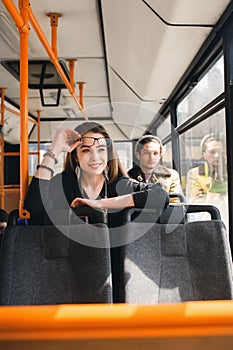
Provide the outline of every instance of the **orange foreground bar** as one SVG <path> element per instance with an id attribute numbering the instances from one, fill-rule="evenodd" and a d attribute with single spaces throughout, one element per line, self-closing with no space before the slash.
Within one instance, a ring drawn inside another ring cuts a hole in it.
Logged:
<path id="1" fill-rule="evenodd" d="M 0 345 L 3 340 L 10 342 L 17 340 L 34 340 L 108 339 L 126 339 L 184 337 L 191 337 L 230 336 L 233 344 L 233 301 L 211 301 L 209 302 L 192 302 L 172 304 L 148 305 L 121 304 L 109 305 L 74 305 L 32 306 L 0 307 Z"/>
<path id="2" fill-rule="evenodd" d="M 73 305 L 0 307 L 0 349 L 15 350 L 93 350 L 172 350 L 217 350 L 221 349 L 232 350 L 233 346 L 233 301 L 211 301 L 209 302 L 191 302 L 174 304 L 146 305 L 123 304 L 113 305 Z"/>

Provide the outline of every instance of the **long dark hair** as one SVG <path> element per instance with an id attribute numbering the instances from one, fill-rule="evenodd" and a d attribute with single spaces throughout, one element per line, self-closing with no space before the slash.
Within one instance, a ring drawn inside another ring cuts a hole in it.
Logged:
<path id="1" fill-rule="evenodd" d="M 112 141 L 110 147 L 107 148 L 108 154 L 108 160 L 107 164 L 108 168 L 108 181 L 109 183 L 115 180 L 119 176 L 128 176 L 126 172 L 122 166 L 120 161 L 117 155 L 113 142 Z M 111 139 L 106 129 L 102 125 L 95 122 L 85 122 L 75 128 L 75 132 L 76 131 L 82 136 L 86 134 L 86 133 L 90 131 L 94 133 L 98 133 L 102 134 L 106 138 Z M 74 172 L 77 165 L 76 147 L 71 153 L 67 153 L 65 160 L 64 167 L 64 172 Z"/>

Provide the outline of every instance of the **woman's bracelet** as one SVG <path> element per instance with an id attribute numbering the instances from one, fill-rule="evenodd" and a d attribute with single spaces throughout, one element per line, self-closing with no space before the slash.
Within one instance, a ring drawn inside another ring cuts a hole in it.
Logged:
<path id="1" fill-rule="evenodd" d="M 38 165 L 37 166 L 37 171 L 39 168 L 48 169 L 46 170 L 50 171 L 51 175 L 51 178 L 54 174 L 54 170 L 51 168 L 47 166 L 40 164 Z"/>
<path id="2" fill-rule="evenodd" d="M 59 163 L 58 162 L 57 158 L 56 158 L 54 153 L 48 149 L 44 155 L 43 156 L 43 157 L 48 156 L 54 160 L 55 164 Z"/>

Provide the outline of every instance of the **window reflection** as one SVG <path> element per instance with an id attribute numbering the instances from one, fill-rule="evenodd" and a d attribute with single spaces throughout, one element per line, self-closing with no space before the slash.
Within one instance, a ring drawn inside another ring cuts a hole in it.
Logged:
<path id="1" fill-rule="evenodd" d="M 182 168 L 182 177 L 185 178 L 184 189 L 187 201 L 193 204 L 211 204 L 219 208 L 223 222 L 228 226 L 228 205 L 227 182 L 227 171 L 225 129 L 225 118 L 224 109 L 182 135 L 181 138 L 182 156 L 181 160 Z"/>

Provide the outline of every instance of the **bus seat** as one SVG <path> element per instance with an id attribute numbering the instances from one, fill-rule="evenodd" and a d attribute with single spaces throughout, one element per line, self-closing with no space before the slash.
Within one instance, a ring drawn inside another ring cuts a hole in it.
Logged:
<path id="1" fill-rule="evenodd" d="M 132 221 L 143 222 L 156 222 L 162 224 L 174 224 L 183 223 L 188 221 L 187 214 L 205 212 L 210 214 L 211 220 L 221 220 L 221 216 L 220 212 L 218 208 L 212 205 L 206 204 L 196 204 L 179 203 L 175 204 L 171 204 L 164 209 L 159 216 L 156 209 L 145 209 L 130 207 L 132 208 L 127 208 L 123 211 L 124 223 Z"/>
<path id="2" fill-rule="evenodd" d="M 89 206 L 81 206 L 83 207 L 72 208 L 68 207 L 64 209 L 47 209 L 47 214 L 40 220 L 39 225 L 44 225 L 48 226 L 53 225 L 68 225 L 73 224 L 73 225 L 83 223 L 83 221 L 87 222 L 91 224 L 101 223 L 105 223 L 105 214 L 103 210 L 93 208 Z M 15 209 L 9 213 L 8 225 L 26 225 L 31 224 L 31 220 L 24 219 L 20 219 L 19 214 L 19 210 Z M 84 220 L 80 220 L 81 217 Z"/>
<path id="3" fill-rule="evenodd" d="M 184 223 L 184 222 L 186 218 L 186 214 L 187 208 L 182 204 L 176 204 L 174 205 L 170 204 L 169 206 L 164 209 L 160 215 L 157 213 L 156 209 L 149 209 L 133 208 L 133 207 L 125 209 L 123 212 L 124 219 L 124 223 L 132 221 L 137 222 L 152 222 L 176 224 L 177 223 Z"/>
<path id="4" fill-rule="evenodd" d="M 121 246 L 120 251 L 121 266 L 119 269 L 121 273 L 119 284 L 122 288 L 121 293 L 121 301 L 129 303 L 155 304 L 160 303 L 179 302 L 197 300 L 212 300 L 233 299 L 232 272 L 232 263 L 230 250 L 224 223 L 217 220 L 205 221 L 187 222 L 183 224 L 167 224 L 132 222 L 126 225 L 121 233 L 124 236 L 125 244 Z M 139 236 L 138 232 L 145 232 L 143 235 Z"/>
<path id="5" fill-rule="evenodd" d="M 186 212 L 187 214 L 196 213 L 201 213 L 205 212 L 210 214 L 211 220 L 221 220 L 221 214 L 219 210 L 216 206 L 208 204 L 185 204 Z"/>
<path id="6" fill-rule="evenodd" d="M 200 213 L 202 212 L 209 213 L 211 220 L 221 220 L 221 216 L 220 212 L 218 208 L 212 205 L 205 204 L 201 205 L 195 204 L 188 204 L 184 203 L 182 204 L 178 204 L 170 205 L 166 208 L 164 210 L 161 214 L 158 221 L 157 222 L 161 224 L 173 224 L 184 223 L 188 221 L 188 219 L 187 214 L 196 213 Z"/>
<path id="7" fill-rule="evenodd" d="M 110 255 L 108 228 L 104 225 L 97 224 L 95 228 L 90 225 L 82 224 L 84 225 L 64 226 L 57 227 L 53 226 L 8 226 L 4 234 L 0 262 L 0 301 L 1 305 L 22 305 L 88 303 L 112 303 L 112 289 Z M 86 245 L 87 241 L 83 240 L 85 236 L 89 237 L 90 245 Z M 97 242 L 101 244 L 98 248 L 95 246 Z"/>

